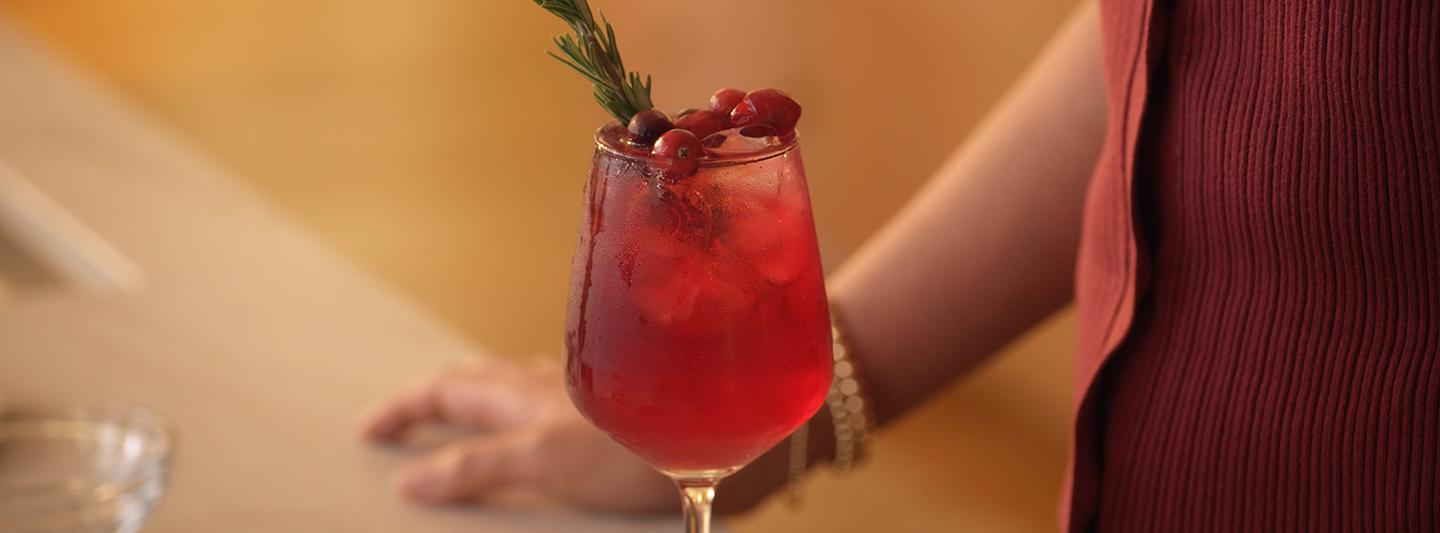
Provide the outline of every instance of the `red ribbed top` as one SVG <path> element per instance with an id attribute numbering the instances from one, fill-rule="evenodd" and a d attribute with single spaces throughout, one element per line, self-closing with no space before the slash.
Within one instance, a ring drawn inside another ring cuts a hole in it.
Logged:
<path id="1" fill-rule="evenodd" d="M 1092 189 L 1080 273 L 1082 404 L 1077 429 L 1073 531 L 1440 531 L 1440 3 L 1432 0 L 1338 2 L 1315 0 L 1114 1 L 1105 4 L 1107 68 L 1125 119 L 1140 105 L 1144 114 L 1113 135 Z"/>

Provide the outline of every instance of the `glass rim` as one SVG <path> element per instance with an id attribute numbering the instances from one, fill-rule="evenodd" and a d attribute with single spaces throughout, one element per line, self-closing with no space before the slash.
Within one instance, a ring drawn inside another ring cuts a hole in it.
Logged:
<path id="1" fill-rule="evenodd" d="M 799 135 L 798 130 L 786 136 L 780 138 L 782 142 L 777 146 L 755 153 L 732 156 L 706 157 L 699 160 L 699 167 L 704 168 L 711 168 L 732 166 L 763 161 L 787 154 L 798 147 Z M 641 162 L 652 162 L 660 159 L 642 154 L 627 153 L 608 143 L 603 139 L 603 134 L 606 129 L 612 127 L 619 127 L 618 122 L 610 122 L 598 127 L 593 136 L 597 149 L 614 157 L 627 160 Z"/>
<path id="2" fill-rule="evenodd" d="M 74 475 L 51 481 L 20 483 L 0 482 L 0 495 L 29 497 L 42 496 L 74 497 L 98 493 L 103 501 L 128 493 L 153 481 L 168 475 L 177 445 L 176 426 L 170 418 L 143 404 L 112 400 L 98 402 L 62 403 L 50 403 L 27 401 L 7 402 L 0 406 L 0 424 L 14 419 L 64 423 L 101 424 L 107 421 L 115 421 L 136 427 L 151 434 L 151 450 L 146 452 L 139 467 L 131 474 L 118 479 L 105 479 L 93 474 Z"/>

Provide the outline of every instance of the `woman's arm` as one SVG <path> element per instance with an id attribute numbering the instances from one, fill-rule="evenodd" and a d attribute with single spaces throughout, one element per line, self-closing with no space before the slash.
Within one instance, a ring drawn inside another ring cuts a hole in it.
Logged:
<path id="1" fill-rule="evenodd" d="M 831 296 L 864 367 L 881 422 L 895 418 L 1070 301 L 1084 193 L 1099 151 L 1106 121 L 1100 54 L 1098 10 L 1091 1 L 1076 10 L 1013 89 L 911 202 L 830 279 Z"/>
<path id="2" fill-rule="evenodd" d="M 891 421 L 964 373 L 1070 300 L 1084 193 L 1103 138 L 1105 115 L 1097 5 L 1088 1 L 1076 9 L 1019 82 L 910 203 L 828 281 L 831 301 L 847 328 L 847 334 L 867 380 L 880 423 Z M 782 445 L 726 481 L 726 495 L 716 503 L 721 512 L 748 508 L 786 480 L 788 451 Z M 834 439 L 829 417 L 822 414 L 811 421 L 810 457 L 820 461 L 833 453 Z"/>

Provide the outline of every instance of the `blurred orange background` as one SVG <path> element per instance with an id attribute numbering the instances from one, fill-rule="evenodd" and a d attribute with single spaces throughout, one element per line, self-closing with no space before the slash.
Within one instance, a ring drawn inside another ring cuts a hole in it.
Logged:
<path id="1" fill-rule="evenodd" d="M 607 117 L 591 98 L 583 80 L 543 54 L 563 25 L 528 1 L 182 0 L 2 0 L 5 11 L 126 93 L 253 184 L 272 201 L 355 262 L 397 286 L 483 347 L 509 354 L 553 353 L 558 347 L 571 252 L 592 130 Z M 1076 2 L 1072 0 L 1017 2 L 914 0 L 830 2 L 592 0 L 614 24 L 629 67 L 655 76 L 654 100 L 665 110 L 699 106 L 720 86 L 785 88 L 806 107 L 801 126 L 823 252 L 832 268 L 864 241 L 912 194 L 1012 82 Z M 1052 531 L 1067 436 L 1073 321 L 1069 312 L 1057 316 L 988 365 L 882 435 L 874 462 L 850 476 L 816 475 L 801 513 L 775 503 L 728 523 L 737 532 L 935 531 L 940 523 L 975 531 Z"/>

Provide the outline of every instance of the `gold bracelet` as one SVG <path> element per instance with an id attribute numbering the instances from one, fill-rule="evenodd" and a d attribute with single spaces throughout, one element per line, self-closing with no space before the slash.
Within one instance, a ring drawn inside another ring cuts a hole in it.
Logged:
<path id="1" fill-rule="evenodd" d="M 832 420 L 836 442 L 832 467 L 838 472 L 849 472 L 865 455 L 875 421 L 872 402 L 866 400 L 865 390 L 847 340 L 837 320 L 832 316 L 832 351 L 834 360 L 832 384 L 825 400 Z M 802 498 L 802 483 L 808 468 L 808 451 L 809 429 L 807 422 L 796 429 L 791 435 L 789 445 L 789 505 L 793 508 L 799 508 Z"/>

